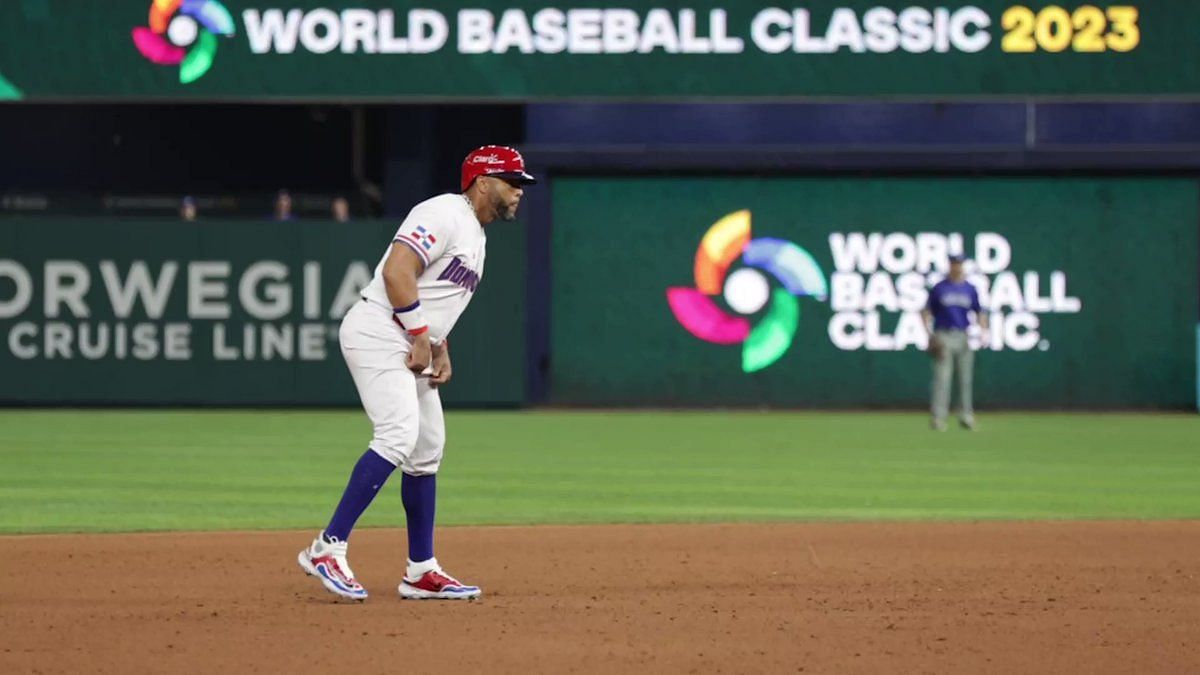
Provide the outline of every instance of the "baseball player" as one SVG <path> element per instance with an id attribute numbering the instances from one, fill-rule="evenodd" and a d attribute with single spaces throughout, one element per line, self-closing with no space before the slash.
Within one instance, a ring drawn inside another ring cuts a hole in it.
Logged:
<path id="1" fill-rule="evenodd" d="M 931 427 L 938 431 L 944 430 L 950 401 L 953 370 L 957 369 L 960 388 L 960 423 L 964 429 L 973 430 L 975 426 L 972 397 L 974 354 L 968 342 L 967 331 L 970 325 L 970 314 L 974 314 L 982 330 L 983 340 L 987 339 L 989 325 L 988 314 L 981 308 L 977 289 L 965 279 L 963 255 L 949 256 L 949 275 L 930 290 L 926 307 L 922 313 L 926 329 L 929 334 L 929 351 L 933 359 L 931 393 Z"/>
<path id="2" fill-rule="evenodd" d="M 329 524 L 298 557 L 299 565 L 335 595 L 363 601 L 368 593 L 356 579 L 347 561 L 348 540 L 353 526 L 395 469 L 401 468 L 401 492 L 407 520 L 408 562 L 398 593 L 407 599 L 472 599 L 482 594 L 478 587 L 463 584 L 445 572 L 434 557 L 433 544 L 437 475 L 445 441 L 444 418 L 437 388 L 452 377 L 447 336 L 472 297 L 483 275 L 486 239 L 484 226 L 496 220 L 513 221 L 525 186 L 537 182 L 526 170 L 522 156 L 511 147 L 484 146 L 469 153 L 462 164 L 461 194 L 447 193 L 417 204 L 403 221 L 358 302 L 345 315 L 339 333 L 342 352 L 374 431 L 370 446 L 358 461 Z"/>

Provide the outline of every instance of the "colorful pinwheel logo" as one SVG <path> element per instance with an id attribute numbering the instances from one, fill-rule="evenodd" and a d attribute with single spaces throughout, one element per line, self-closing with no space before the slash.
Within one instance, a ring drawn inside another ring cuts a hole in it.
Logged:
<path id="1" fill-rule="evenodd" d="M 234 21 L 228 10 L 217 0 L 153 0 L 149 12 L 149 27 L 135 27 L 132 31 L 133 42 L 143 57 L 158 65 L 180 65 L 179 78 L 181 83 L 188 84 L 202 77 L 211 68 L 217 48 L 217 35 L 231 37 L 235 31 Z"/>
<path id="2" fill-rule="evenodd" d="M 717 344 L 743 344 L 742 367 L 747 374 L 761 370 L 776 362 L 790 347 L 799 325 L 800 309 L 798 297 L 809 296 L 824 300 L 829 293 L 826 278 L 811 254 L 792 242 L 769 238 L 751 239 L 751 211 L 741 210 L 725 216 L 712 225 L 703 237 L 695 257 L 695 288 L 673 287 L 667 290 L 668 302 L 678 322 L 698 339 Z M 770 305 L 759 323 L 752 328 L 749 319 L 725 313 L 711 298 L 722 293 L 727 305 L 740 315 L 752 315 Z M 729 268 L 740 255 L 745 266 L 726 276 Z M 783 287 L 772 290 L 768 279 L 759 270 L 767 271 Z"/>

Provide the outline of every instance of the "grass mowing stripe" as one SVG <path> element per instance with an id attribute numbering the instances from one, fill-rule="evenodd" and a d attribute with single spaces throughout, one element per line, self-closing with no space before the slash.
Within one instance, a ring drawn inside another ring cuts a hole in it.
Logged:
<path id="1" fill-rule="evenodd" d="M 1095 518 L 1200 518 L 1200 460 L 1200 418 L 1190 415 L 1007 414 L 983 416 L 981 432 L 929 432 L 923 415 L 888 413 L 626 412 L 452 412 L 448 413 L 449 448 L 440 483 L 439 521 L 444 524 L 503 524 L 712 521 Z M 107 531 L 321 527 L 336 502 L 352 464 L 365 447 L 370 428 L 358 411 L 124 411 L 0 410 L 0 532 Z M 389 487 L 363 520 L 365 526 L 403 524 L 398 489 Z"/>

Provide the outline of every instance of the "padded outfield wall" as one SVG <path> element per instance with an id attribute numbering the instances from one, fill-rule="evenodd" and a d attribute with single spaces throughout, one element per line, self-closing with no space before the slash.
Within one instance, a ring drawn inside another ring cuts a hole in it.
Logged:
<path id="1" fill-rule="evenodd" d="M 1170 179 L 1046 178 L 907 179 L 690 177 L 573 177 L 554 180 L 550 398 L 554 403 L 597 405 L 923 406 L 927 400 L 929 367 L 919 315 L 928 287 L 944 274 L 947 252 L 961 252 L 974 259 L 969 271 L 995 313 L 989 344 L 978 353 L 976 377 L 978 405 L 1030 408 L 1093 407 L 1194 408 L 1196 403 L 1198 190 L 1195 181 Z"/>
<path id="2" fill-rule="evenodd" d="M 507 223 L 489 227 L 489 257 L 478 296 L 454 332 L 455 382 L 442 392 L 449 405 L 604 405 L 914 407 L 925 406 L 929 371 L 918 314 L 928 288 L 944 270 L 946 253 L 962 251 L 976 260 L 972 273 L 995 312 L 993 335 L 977 358 L 978 405 L 1029 408 L 1093 407 L 1195 409 L 1196 400 L 1199 188 L 1194 180 L 1158 178 L 852 178 L 677 176 L 671 177 L 558 176 L 529 207 L 530 224 L 548 196 L 550 273 L 544 274 L 542 229 Z M 336 325 L 367 279 L 395 224 L 388 222 L 347 224 L 12 217 L 5 219 L 0 269 L 0 402 L 12 404 L 358 405 L 336 343 Z M 697 266 L 697 251 L 717 223 L 723 224 L 703 247 L 710 262 Z M 537 346 L 542 326 L 549 326 L 548 359 Z"/>
<path id="3" fill-rule="evenodd" d="M 184 223 L 177 220 L 130 219 L 5 218 L 0 263 L 0 403 L 142 405 L 358 405 L 354 388 L 339 351 L 336 328 L 348 307 L 357 301 L 394 229 L 394 222 L 354 223 L 231 221 Z M 451 343 L 456 382 L 442 391 L 447 404 L 512 406 L 524 402 L 524 230 L 519 223 L 489 229 L 489 257 L 479 295 L 456 329 Z"/>

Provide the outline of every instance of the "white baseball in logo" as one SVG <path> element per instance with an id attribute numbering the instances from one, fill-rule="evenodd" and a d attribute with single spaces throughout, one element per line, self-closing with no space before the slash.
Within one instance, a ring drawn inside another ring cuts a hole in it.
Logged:
<path id="1" fill-rule="evenodd" d="M 167 35 L 172 44 L 182 47 L 190 45 L 195 41 L 198 35 L 198 26 L 195 20 L 190 17 L 182 15 L 176 15 L 171 21 L 168 27 Z"/>
<path id="2" fill-rule="evenodd" d="M 725 283 L 723 296 L 730 308 L 743 315 L 753 314 L 765 306 L 769 298 L 770 292 L 769 283 L 763 274 L 752 268 L 741 268 L 731 274 Z"/>

